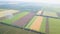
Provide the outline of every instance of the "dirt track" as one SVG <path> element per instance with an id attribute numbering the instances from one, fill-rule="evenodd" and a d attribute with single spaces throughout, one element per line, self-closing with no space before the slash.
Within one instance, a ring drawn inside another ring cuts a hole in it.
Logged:
<path id="1" fill-rule="evenodd" d="M 38 31 L 41 31 L 38 29 L 40 29 L 43 18 L 44 17 L 39 16 L 38 15 L 36 19 L 30 27 L 30 29 Z"/>
<path id="2" fill-rule="evenodd" d="M 45 29 L 46 34 L 49 34 L 49 26 L 48 17 L 46 17 L 46 31 Z"/>
<path id="3" fill-rule="evenodd" d="M 28 24 L 28 23 L 35 14 L 35 13 L 30 12 L 29 14 L 25 16 L 13 23 L 13 25 L 14 25 L 18 26 L 23 27 L 27 24 Z"/>

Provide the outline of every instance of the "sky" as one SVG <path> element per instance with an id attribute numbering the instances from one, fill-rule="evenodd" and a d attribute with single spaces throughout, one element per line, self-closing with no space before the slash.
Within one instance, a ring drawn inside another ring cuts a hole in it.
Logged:
<path id="1" fill-rule="evenodd" d="M 0 0 L 0 1 L 4 1 L 13 2 L 18 2 L 16 1 L 21 2 L 30 2 L 41 3 L 45 3 L 56 4 L 60 4 L 60 0 Z"/>

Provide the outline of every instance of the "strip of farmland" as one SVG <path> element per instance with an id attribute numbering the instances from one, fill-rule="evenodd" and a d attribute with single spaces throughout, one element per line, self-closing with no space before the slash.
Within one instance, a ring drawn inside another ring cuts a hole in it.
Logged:
<path id="1" fill-rule="evenodd" d="M 33 21 L 29 28 L 30 29 L 37 31 L 39 31 L 43 18 L 44 17 L 38 16 L 37 17 L 34 22 Z"/>
<path id="2" fill-rule="evenodd" d="M 36 32 L 40 32 L 45 33 L 45 18 L 44 18 L 40 26 L 41 26 L 39 30 L 41 30 Z M 32 30 L 29 28 L 32 24 L 33 24 L 37 17 L 38 16 L 34 16 L 33 18 L 28 24 L 25 28 L 28 29 Z M 33 30 L 31 31 L 35 31 L 37 30 Z M 36 26 L 36 25 L 35 24 L 35 26 Z"/>
<path id="3" fill-rule="evenodd" d="M 25 28 L 29 28 L 32 23 L 34 22 L 37 17 L 38 16 L 34 16 L 31 21 L 27 24 Z"/>
<path id="4" fill-rule="evenodd" d="M 46 23 L 46 18 L 44 16 L 44 18 L 41 25 L 40 32 L 41 32 L 45 33 Z"/>
<path id="5" fill-rule="evenodd" d="M 13 15 L 13 18 L 9 19 L 5 19 L 0 22 L 3 22 L 7 24 L 12 24 L 12 23 L 20 18 L 21 18 L 29 13 L 30 12 L 23 12 L 18 14 L 17 13 L 14 17 Z"/>
<path id="6" fill-rule="evenodd" d="M 13 25 L 14 25 L 18 26 L 23 27 L 28 24 L 28 23 L 35 14 L 36 13 L 30 12 L 29 14 L 25 16 L 13 23 Z"/>
<path id="7" fill-rule="evenodd" d="M 49 34 L 60 34 L 60 19 L 49 18 Z"/>

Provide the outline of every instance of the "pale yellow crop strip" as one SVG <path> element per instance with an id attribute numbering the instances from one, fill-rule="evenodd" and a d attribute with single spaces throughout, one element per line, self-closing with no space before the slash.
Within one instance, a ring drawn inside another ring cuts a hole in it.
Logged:
<path id="1" fill-rule="evenodd" d="M 30 29 L 37 31 L 41 31 L 38 29 L 40 29 L 43 18 L 44 17 L 38 16 L 37 17 L 37 18 L 34 22 L 30 27 Z"/>

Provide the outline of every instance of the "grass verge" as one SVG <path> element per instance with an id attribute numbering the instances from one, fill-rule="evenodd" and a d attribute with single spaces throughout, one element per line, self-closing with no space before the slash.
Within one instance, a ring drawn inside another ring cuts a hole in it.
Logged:
<path id="1" fill-rule="evenodd" d="M 45 32 L 46 22 L 46 18 L 43 18 L 42 24 L 41 25 L 40 32 L 46 33 Z"/>

